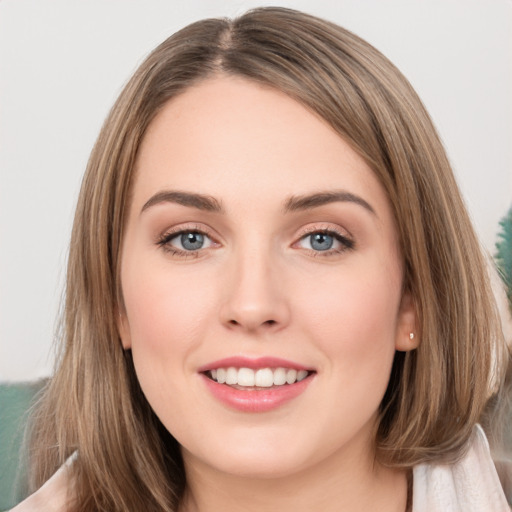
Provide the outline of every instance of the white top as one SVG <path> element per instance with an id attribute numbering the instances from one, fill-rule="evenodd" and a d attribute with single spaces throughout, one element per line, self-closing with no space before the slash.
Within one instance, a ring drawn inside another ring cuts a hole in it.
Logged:
<path id="1" fill-rule="evenodd" d="M 504 494 L 492 459 L 486 437 L 481 427 L 476 425 L 468 452 L 458 463 L 449 465 L 420 464 L 413 469 L 413 512 L 511 512 Z M 64 512 L 67 486 L 67 470 L 72 461 L 73 455 L 42 488 L 16 507 L 10 512 Z"/>
<path id="2" fill-rule="evenodd" d="M 67 471 L 73 459 L 73 454 L 64 465 L 60 467 L 56 473 L 38 490 L 29 497 L 14 508 L 9 512 L 65 512 L 66 508 L 66 504 L 68 481 Z"/>
<path id="3" fill-rule="evenodd" d="M 491 457 L 488 442 L 482 428 L 476 425 L 470 447 L 464 458 L 454 465 L 440 465 L 422 464 L 415 467 L 413 471 L 413 512 L 510 512 L 496 469 Z"/>

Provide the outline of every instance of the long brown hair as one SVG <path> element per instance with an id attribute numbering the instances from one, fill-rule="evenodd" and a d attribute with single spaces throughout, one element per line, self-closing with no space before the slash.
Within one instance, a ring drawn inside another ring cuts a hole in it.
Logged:
<path id="1" fill-rule="evenodd" d="M 475 423 L 481 419 L 487 400 L 502 378 L 501 334 L 480 248 L 470 223 L 442 145 L 424 107 L 406 79 L 384 56 L 357 36 L 329 22 L 288 9 L 262 7 L 233 20 L 211 19 L 194 23 L 167 39 L 148 56 L 124 89 L 105 122 L 89 161 L 78 202 L 70 249 L 63 328 L 62 351 L 56 370 L 41 400 L 33 428 L 33 486 L 39 486 L 76 450 L 79 454 L 73 465 L 72 511 L 176 510 L 186 482 L 178 444 L 155 416 L 138 386 L 130 351 L 122 351 L 115 319 L 122 305 L 119 277 L 120 251 L 137 152 L 149 124 L 167 101 L 200 81 L 217 74 L 236 75 L 283 91 L 329 123 L 371 167 L 385 187 L 396 218 L 405 270 L 404 287 L 414 298 L 418 316 L 419 349 L 404 354 L 397 351 L 376 434 L 376 455 L 384 465 L 407 467 L 429 460 L 453 461 L 460 456 Z"/>

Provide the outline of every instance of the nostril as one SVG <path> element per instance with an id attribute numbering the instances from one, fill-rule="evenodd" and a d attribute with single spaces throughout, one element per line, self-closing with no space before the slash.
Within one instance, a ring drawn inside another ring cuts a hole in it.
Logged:
<path id="1" fill-rule="evenodd" d="M 232 319 L 228 321 L 228 325 L 235 327 L 246 325 L 250 328 L 256 328 L 257 325 L 270 327 L 275 325 L 278 323 L 277 321 L 272 319 L 264 321 L 260 323 L 253 326 L 249 325 L 249 322 L 245 323 L 246 322 L 241 322 L 234 319 Z"/>

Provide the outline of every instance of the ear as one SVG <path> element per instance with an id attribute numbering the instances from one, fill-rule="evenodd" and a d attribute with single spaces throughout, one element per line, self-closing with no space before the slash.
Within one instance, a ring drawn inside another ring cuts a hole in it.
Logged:
<path id="1" fill-rule="evenodd" d="M 123 308 L 122 310 L 116 309 L 115 315 L 116 317 L 116 322 L 118 333 L 124 350 L 131 349 L 131 333 L 129 324 L 128 319 L 126 313 Z"/>
<path id="2" fill-rule="evenodd" d="M 395 348 L 399 351 L 409 351 L 417 348 L 420 342 L 419 335 L 417 331 L 417 320 L 416 307 L 412 295 L 408 292 L 404 292 L 398 313 L 395 342 Z"/>

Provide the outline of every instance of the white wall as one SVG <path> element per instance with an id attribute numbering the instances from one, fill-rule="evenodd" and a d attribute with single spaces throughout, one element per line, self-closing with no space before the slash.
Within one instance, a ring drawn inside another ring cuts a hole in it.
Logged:
<path id="1" fill-rule="evenodd" d="M 108 109 L 124 83 L 147 52 L 173 32 L 191 21 L 210 16 L 236 15 L 253 6 L 272 3 L 300 9 L 331 19 L 367 39 L 395 62 L 415 86 L 430 111 L 444 141 L 478 231 L 485 245 L 493 252 L 497 223 L 512 202 L 512 8 L 511 0 L 310 0 L 280 1 L 179 0 L 0 0 L 0 379 L 22 380 L 50 374 L 52 362 L 50 348 L 64 275 L 65 260 L 74 204 L 88 154 Z"/>

